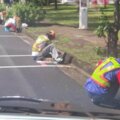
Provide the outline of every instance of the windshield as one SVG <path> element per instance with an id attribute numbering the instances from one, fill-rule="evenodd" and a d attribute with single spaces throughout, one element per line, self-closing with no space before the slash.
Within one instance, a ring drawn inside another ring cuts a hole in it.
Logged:
<path id="1" fill-rule="evenodd" d="M 116 8 L 112 0 L 35 0 L 1 0 L 0 9 L 0 85 L 0 114 L 7 113 L 23 114 L 24 113 L 38 115 L 55 115 L 57 116 L 62 115 L 63 117 L 68 116 L 77 117 L 98 118 L 104 118 L 108 119 L 120 117 L 119 90 L 120 76 L 119 67 L 120 61 L 113 58 L 119 58 L 119 52 L 116 54 L 116 48 L 120 45 L 115 46 L 120 38 L 113 35 L 119 34 L 119 25 L 117 24 L 119 20 L 113 19 L 114 7 L 118 13 L 117 5 L 120 2 L 116 0 Z M 115 102 L 111 101 L 112 97 L 117 99 Z M 110 104 L 106 104 L 109 102 L 110 100 Z M 106 62 L 106 58 L 108 58 Z"/>

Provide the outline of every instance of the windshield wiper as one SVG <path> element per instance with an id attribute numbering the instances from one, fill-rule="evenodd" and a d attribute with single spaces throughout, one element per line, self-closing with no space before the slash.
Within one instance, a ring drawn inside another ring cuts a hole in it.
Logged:
<path id="1" fill-rule="evenodd" d="M 46 102 L 50 100 L 44 99 L 39 99 L 33 98 L 29 98 L 22 96 L 2 96 L 1 98 L 0 96 L 0 101 L 10 101 L 17 100 L 31 102 L 39 103 L 42 102 Z"/>
<path id="2" fill-rule="evenodd" d="M 4 96 L 0 97 L 0 112 L 10 112 L 17 113 L 15 112 L 20 113 L 25 113 L 23 112 L 32 113 L 37 113 L 35 114 L 41 113 L 40 105 L 41 107 L 43 102 L 44 103 L 46 104 L 50 102 L 47 101 L 49 100 L 43 99 L 29 98 L 21 96 Z"/>
<path id="3" fill-rule="evenodd" d="M 26 107 L 22 107 L 18 106 L 14 107 L 16 106 L 0 106 L 0 114 L 1 112 L 6 113 L 27 113 L 40 114 L 40 112 L 38 110 Z"/>
<path id="4" fill-rule="evenodd" d="M 29 98 L 18 96 L 6 96 L 4 97 L 0 97 L 0 113 L 20 113 L 29 115 L 33 114 L 42 115 L 52 115 L 59 116 L 57 115 L 71 116 L 84 117 L 88 117 L 92 119 L 97 118 L 107 118 L 107 119 L 111 117 L 116 118 L 117 115 L 119 118 L 119 114 L 106 113 L 102 114 L 103 113 L 98 113 L 83 111 L 83 109 L 78 106 L 75 106 L 68 103 L 55 103 L 51 102 L 48 100 L 41 99 Z M 110 116 L 111 114 L 112 116 Z"/>
<path id="5" fill-rule="evenodd" d="M 4 97 L 0 97 L 0 112 L 15 113 L 25 113 L 29 114 L 27 113 L 40 114 L 59 115 L 76 116 L 89 116 L 89 114 L 85 112 L 81 109 L 76 109 L 76 107 L 72 106 L 68 103 L 55 103 L 45 99 L 28 98 L 19 96 L 2 96 Z"/>

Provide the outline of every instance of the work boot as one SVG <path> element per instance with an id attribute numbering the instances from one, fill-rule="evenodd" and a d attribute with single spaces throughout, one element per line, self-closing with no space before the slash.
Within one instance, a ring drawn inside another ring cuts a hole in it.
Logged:
<path id="1" fill-rule="evenodd" d="M 64 64 L 66 57 L 67 53 L 66 55 L 66 51 L 65 53 L 62 54 L 62 52 L 57 59 L 59 60 L 57 60 L 59 64 Z"/>

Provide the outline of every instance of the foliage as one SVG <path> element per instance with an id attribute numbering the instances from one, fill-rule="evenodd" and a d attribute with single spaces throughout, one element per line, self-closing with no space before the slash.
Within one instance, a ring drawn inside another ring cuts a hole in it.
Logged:
<path id="1" fill-rule="evenodd" d="M 25 1 L 26 4 L 33 3 L 31 4 L 39 6 L 43 5 L 47 5 L 54 2 L 54 0 L 25 0 Z M 14 2 L 19 3 L 17 2 L 22 2 L 22 0 L 14 0 Z"/>
<path id="2" fill-rule="evenodd" d="M 0 12 L 6 10 L 6 8 L 5 4 L 0 4 Z"/>
<path id="3" fill-rule="evenodd" d="M 107 48 L 105 47 L 95 47 L 95 52 L 96 50 L 97 55 L 104 56 L 104 58 L 107 54 Z"/>
<path id="4" fill-rule="evenodd" d="M 43 4 L 44 0 L 29 0 L 25 2 L 30 3 L 32 3 L 34 5 L 41 6 Z"/>
<path id="5" fill-rule="evenodd" d="M 17 15 L 21 17 L 22 22 L 25 22 L 31 24 L 36 23 L 34 22 L 39 21 L 43 19 L 44 17 L 44 13 L 42 8 L 40 7 L 35 6 L 32 4 L 26 4 L 28 5 L 24 4 L 18 3 L 13 5 L 11 6 L 13 7 L 9 8 L 9 16 L 13 15 Z"/>
<path id="6" fill-rule="evenodd" d="M 112 23 L 110 23 L 109 19 L 104 13 L 102 8 L 100 9 L 101 13 L 101 16 L 99 18 L 100 23 L 95 32 L 96 33 L 98 37 L 105 37 L 103 38 L 107 37 L 109 30 L 110 28 L 111 30 Z"/>
<path id="7" fill-rule="evenodd" d="M 118 51 L 117 47 L 118 43 L 117 44 L 118 40 L 118 34 L 120 29 L 119 25 L 120 27 L 119 22 L 120 19 L 119 6 L 120 3 L 119 2 L 120 0 L 115 0 L 114 3 L 114 8 L 115 6 L 114 12 L 114 16 L 113 16 L 114 18 L 113 23 L 110 23 L 107 17 L 105 16 L 103 11 L 101 11 L 102 15 L 100 21 L 101 19 L 101 24 L 99 26 L 96 31 L 96 33 L 98 36 L 99 37 L 106 37 L 106 33 L 107 35 L 107 55 L 110 56 L 118 57 Z"/>

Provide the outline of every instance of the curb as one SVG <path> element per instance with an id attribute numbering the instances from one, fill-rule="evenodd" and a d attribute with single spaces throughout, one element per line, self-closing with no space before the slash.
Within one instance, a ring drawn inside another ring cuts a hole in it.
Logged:
<path id="1" fill-rule="evenodd" d="M 78 60 L 73 57 L 73 56 L 68 53 L 66 53 L 66 57 L 63 64 L 72 64 L 77 68 L 79 69 L 81 73 L 85 75 L 86 77 L 90 77 L 91 72 L 92 74 L 93 69 L 90 64 L 86 63 L 82 61 L 80 62 L 82 63 L 78 62 Z M 83 68 L 84 64 L 86 66 L 87 67 Z M 87 69 L 86 70 L 86 68 L 87 68 Z"/>
<path id="2" fill-rule="evenodd" d="M 90 77 L 91 76 L 90 73 L 83 69 L 80 64 L 79 64 L 77 60 L 73 60 L 72 63 L 73 64 L 79 69 L 81 73 L 85 75 L 86 77 Z"/>

